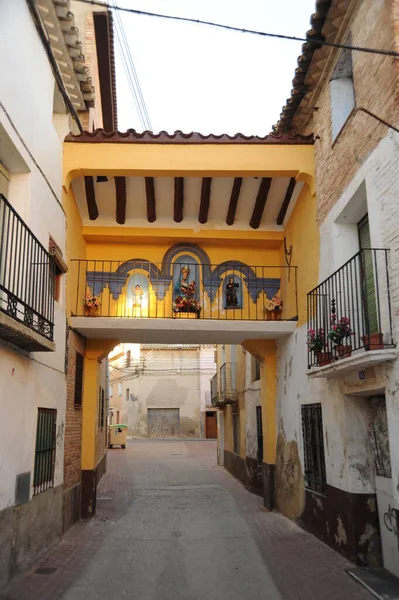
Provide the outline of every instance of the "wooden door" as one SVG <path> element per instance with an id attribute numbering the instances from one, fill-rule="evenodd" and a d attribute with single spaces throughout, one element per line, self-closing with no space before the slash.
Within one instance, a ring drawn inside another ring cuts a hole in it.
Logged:
<path id="1" fill-rule="evenodd" d="M 176 438 L 180 436 L 180 421 L 179 408 L 168 408 L 164 409 L 147 409 L 147 421 L 148 429 L 147 436 L 153 438 Z"/>
<path id="2" fill-rule="evenodd" d="M 217 437 L 217 415 L 216 411 L 207 411 L 206 414 L 206 422 L 205 426 L 206 438 L 209 439 L 216 439 Z"/>

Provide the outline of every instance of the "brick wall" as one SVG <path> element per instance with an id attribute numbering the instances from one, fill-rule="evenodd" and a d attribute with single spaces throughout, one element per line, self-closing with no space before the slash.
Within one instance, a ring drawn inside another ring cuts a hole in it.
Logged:
<path id="1" fill-rule="evenodd" d="M 388 128 L 362 112 L 351 116 L 333 144 L 331 134 L 329 77 L 327 81 L 315 105 L 319 108 L 314 112 L 312 128 L 315 135 L 320 137 L 315 143 L 316 175 L 318 210 L 318 222 L 322 222 L 358 169 L 383 137 L 387 134 Z M 398 73 L 395 58 L 356 52 L 352 52 L 354 86 L 355 90 L 356 106 L 366 108 L 385 120 L 397 126 L 399 119 L 398 91 L 397 87 Z M 355 15 L 348 32 L 351 36 L 352 45 L 389 49 L 395 49 L 395 40 L 393 26 L 393 19 L 390 2 L 377 2 L 373 0 L 364 0 Z M 397 12 L 399 3 L 395 0 L 394 4 Z"/>
<path id="2" fill-rule="evenodd" d="M 75 386 L 76 358 L 76 351 L 84 356 L 85 348 L 85 340 L 79 336 L 70 329 L 69 334 L 68 347 L 67 399 L 64 450 L 64 488 L 67 490 L 81 482 L 81 452 L 82 442 L 81 438 L 82 426 L 82 408 L 74 406 Z"/>

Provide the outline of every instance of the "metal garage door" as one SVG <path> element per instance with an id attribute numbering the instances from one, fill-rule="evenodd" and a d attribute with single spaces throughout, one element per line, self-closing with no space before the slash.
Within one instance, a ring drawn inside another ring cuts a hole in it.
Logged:
<path id="1" fill-rule="evenodd" d="M 180 421 L 179 408 L 169 408 L 165 409 L 148 409 L 148 437 L 157 438 L 176 438 L 180 436 Z"/>

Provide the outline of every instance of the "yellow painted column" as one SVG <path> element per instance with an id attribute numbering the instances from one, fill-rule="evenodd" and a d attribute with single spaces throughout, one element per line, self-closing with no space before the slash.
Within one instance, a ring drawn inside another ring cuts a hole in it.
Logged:
<path id="1" fill-rule="evenodd" d="M 276 391 L 276 344 L 274 340 L 247 340 L 242 344 L 245 349 L 261 361 L 261 392 L 262 414 L 263 440 L 263 467 L 264 501 L 265 507 L 271 510 L 275 507 L 275 475 L 276 455 L 277 433 L 277 417 L 276 406 L 277 402 Z"/>

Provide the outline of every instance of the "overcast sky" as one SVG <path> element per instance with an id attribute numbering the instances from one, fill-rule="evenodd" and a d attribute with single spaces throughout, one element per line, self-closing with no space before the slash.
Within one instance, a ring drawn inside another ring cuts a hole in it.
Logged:
<path id="1" fill-rule="evenodd" d="M 171 132 L 180 129 L 185 132 L 198 131 L 202 133 L 238 133 L 266 135 L 277 121 L 282 108 L 290 94 L 297 58 L 301 51 L 301 43 L 285 40 L 276 40 L 203 26 L 168 21 L 156 18 L 120 13 L 154 132 L 164 130 Z M 191 0 L 117 0 L 120 6 L 217 22 L 240 27 L 303 37 L 309 28 L 310 15 L 315 10 L 315 0 Z M 118 124 L 120 132 L 130 128 L 142 130 L 120 57 L 117 51 Z"/>

